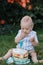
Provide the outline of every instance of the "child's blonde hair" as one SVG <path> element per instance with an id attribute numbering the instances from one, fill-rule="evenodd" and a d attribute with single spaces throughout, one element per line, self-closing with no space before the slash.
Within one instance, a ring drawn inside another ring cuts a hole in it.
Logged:
<path id="1" fill-rule="evenodd" d="M 31 17 L 27 15 L 28 16 L 24 16 L 21 20 L 21 24 L 22 22 L 32 24 L 30 25 L 34 26 L 34 24 Z"/>

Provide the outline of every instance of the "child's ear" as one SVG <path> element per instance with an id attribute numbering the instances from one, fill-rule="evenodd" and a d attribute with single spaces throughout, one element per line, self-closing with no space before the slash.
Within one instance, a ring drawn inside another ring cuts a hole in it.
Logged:
<path id="1" fill-rule="evenodd" d="M 31 27 L 33 30 L 34 24 L 33 22 Z"/>
<path id="2" fill-rule="evenodd" d="M 32 30 L 34 26 L 32 24 L 31 29 Z"/>

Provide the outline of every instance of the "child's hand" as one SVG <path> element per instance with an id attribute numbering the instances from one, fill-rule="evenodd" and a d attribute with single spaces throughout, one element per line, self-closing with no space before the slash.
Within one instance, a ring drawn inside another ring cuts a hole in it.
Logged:
<path id="1" fill-rule="evenodd" d="M 34 36 L 31 36 L 30 41 L 30 43 L 31 41 L 33 46 L 38 46 L 37 42 L 35 40 Z"/>
<path id="2" fill-rule="evenodd" d="M 30 39 L 31 42 L 34 42 L 35 40 L 34 36 L 31 36 Z"/>
<path id="3" fill-rule="evenodd" d="M 27 34 L 23 32 L 21 32 L 21 34 L 16 38 L 15 39 L 15 43 L 19 43 L 21 39 L 22 40 Z"/>
<path id="4" fill-rule="evenodd" d="M 26 33 L 22 32 L 21 33 L 20 37 L 23 38 L 27 35 Z"/>

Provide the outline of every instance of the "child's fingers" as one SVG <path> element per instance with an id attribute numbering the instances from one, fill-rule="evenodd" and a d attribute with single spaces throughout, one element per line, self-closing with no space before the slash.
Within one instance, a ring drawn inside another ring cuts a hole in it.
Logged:
<path id="1" fill-rule="evenodd" d="M 30 40 L 32 42 L 35 40 L 33 35 L 32 37 L 31 35 Z"/>

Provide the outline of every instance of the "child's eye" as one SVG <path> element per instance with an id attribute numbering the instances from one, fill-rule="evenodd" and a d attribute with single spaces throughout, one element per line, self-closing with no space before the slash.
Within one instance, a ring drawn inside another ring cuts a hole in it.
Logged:
<path id="1" fill-rule="evenodd" d="M 27 28 L 26 30 L 28 30 Z"/>

